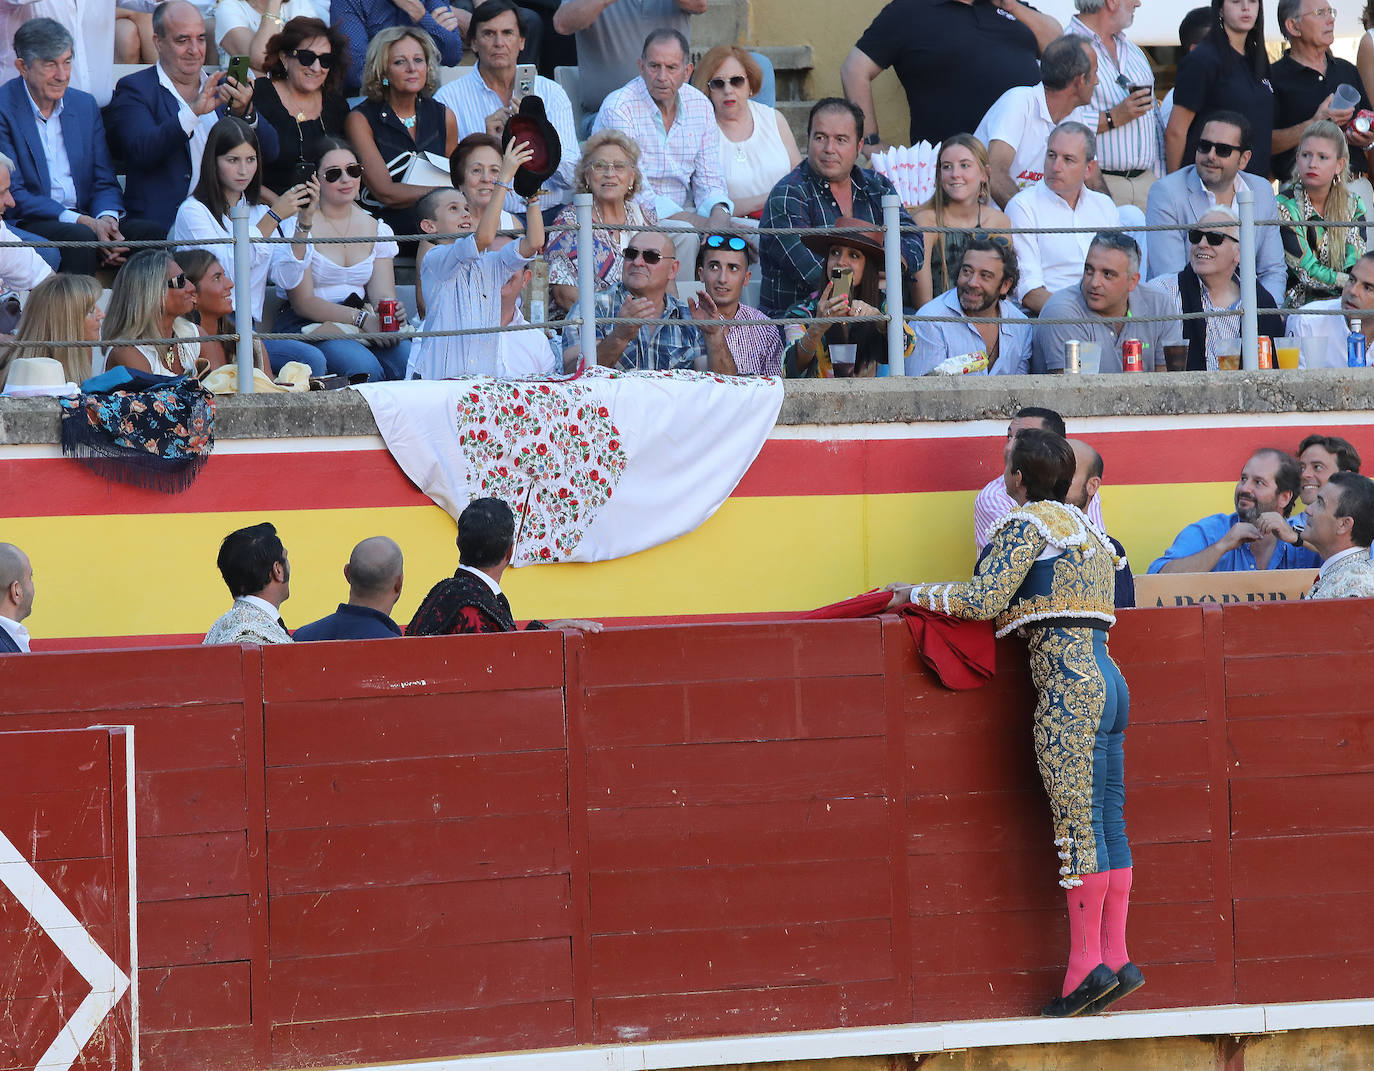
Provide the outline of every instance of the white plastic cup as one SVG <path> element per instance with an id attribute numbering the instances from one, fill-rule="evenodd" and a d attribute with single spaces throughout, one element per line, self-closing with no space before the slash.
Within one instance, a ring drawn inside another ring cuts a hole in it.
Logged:
<path id="1" fill-rule="evenodd" d="M 1352 109 L 1358 104 L 1360 97 L 1359 91 L 1352 84 L 1344 83 L 1338 87 L 1333 95 L 1332 108 L 1336 110 L 1343 110 Z"/>

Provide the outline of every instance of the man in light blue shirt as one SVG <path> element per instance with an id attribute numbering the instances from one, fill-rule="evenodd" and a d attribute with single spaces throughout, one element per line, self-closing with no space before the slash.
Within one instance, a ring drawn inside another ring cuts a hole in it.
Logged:
<path id="1" fill-rule="evenodd" d="M 1297 459 L 1276 448 L 1261 448 L 1247 461 L 1234 492 L 1235 513 L 1210 515 L 1186 527 L 1161 557 L 1150 564 L 1149 573 L 1240 571 L 1263 569 L 1316 569 L 1322 564 L 1318 554 L 1303 546 L 1300 536 L 1295 545 L 1279 539 L 1274 532 L 1259 524 L 1262 515 L 1275 512 L 1287 517 L 1299 492 L 1300 468 Z"/>
<path id="2" fill-rule="evenodd" d="M 976 232 L 964 248 L 955 286 L 919 309 L 917 317 L 1013 318 L 1021 322 L 1011 324 L 911 321 L 916 337 L 913 353 L 906 359 L 906 375 L 926 375 L 948 358 L 980 353 L 988 362 L 983 374 L 1029 374 L 1033 338 L 1030 323 L 1015 303 L 1007 299 L 1018 282 L 1019 270 L 1015 249 L 1007 238 Z"/>

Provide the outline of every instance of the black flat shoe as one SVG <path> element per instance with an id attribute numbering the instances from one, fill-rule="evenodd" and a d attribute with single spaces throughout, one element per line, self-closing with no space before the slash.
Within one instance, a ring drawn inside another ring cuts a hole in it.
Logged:
<path id="1" fill-rule="evenodd" d="M 1075 990 L 1066 996 L 1057 997 L 1042 1009 L 1041 1015 L 1045 1017 L 1071 1017 L 1079 1014 L 1119 985 L 1117 974 L 1104 964 L 1099 964 L 1086 977 Z"/>
<path id="2" fill-rule="evenodd" d="M 1145 984 L 1145 977 L 1139 967 L 1128 961 L 1117 973 L 1118 986 L 1093 1002 L 1082 1014 L 1098 1014 L 1104 1011 Z"/>

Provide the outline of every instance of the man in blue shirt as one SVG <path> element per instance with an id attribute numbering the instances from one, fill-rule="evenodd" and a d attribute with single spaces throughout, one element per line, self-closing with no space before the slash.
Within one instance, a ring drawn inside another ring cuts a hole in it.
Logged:
<path id="1" fill-rule="evenodd" d="M 348 639 L 398 638 L 403 632 L 389 615 L 401 593 L 403 585 L 403 555 L 400 547 L 390 538 L 378 536 L 365 539 L 354 548 L 343 573 L 350 587 L 349 602 L 339 605 L 335 613 L 297 629 L 293 637 L 296 642 Z"/>
<path id="2" fill-rule="evenodd" d="M 1263 514 L 1275 512 L 1287 517 L 1299 492 L 1300 468 L 1296 459 L 1276 448 L 1262 448 L 1247 461 L 1234 491 L 1235 514 L 1215 514 L 1187 526 L 1163 555 L 1149 566 L 1149 573 L 1229 571 L 1318 568 L 1322 561 L 1311 549 L 1279 540 L 1273 532 L 1262 532 L 1257 523 Z"/>

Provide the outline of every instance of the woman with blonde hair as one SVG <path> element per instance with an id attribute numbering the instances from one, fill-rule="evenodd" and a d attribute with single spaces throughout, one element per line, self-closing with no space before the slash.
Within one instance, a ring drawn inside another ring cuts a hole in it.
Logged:
<path id="1" fill-rule="evenodd" d="M 919 227 L 954 227 L 963 229 L 953 233 L 930 230 L 923 233 L 927 255 L 915 278 L 916 308 L 920 307 L 956 285 L 964 247 L 974 230 L 995 231 L 1010 227 L 1010 219 L 991 201 L 989 161 L 986 148 L 978 138 L 962 132 L 944 139 L 937 156 L 936 185 L 931 198 L 916 211 L 914 221 Z"/>
<path id="2" fill-rule="evenodd" d="M 102 333 L 104 339 L 175 338 L 183 340 L 172 344 L 151 343 L 115 346 L 95 356 L 93 372 L 98 373 L 115 366 L 166 376 L 193 374 L 200 349 L 197 329 L 186 318 L 195 307 L 196 288 L 176 261 L 166 251 L 149 249 L 134 254 L 116 276 Z"/>
<path id="3" fill-rule="evenodd" d="M 633 200 L 645 183 L 639 167 L 640 150 L 636 142 L 621 131 L 607 128 L 593 134 L 583 145 L 574 180 L 576 192 L 590 192 L 593 197 L 593 246 L 595 285 L 598 292 L 611 289 L 620 282 L 623 265 L 623 250 L 634 234 L 634 230 L 610 230 L 595 224 L 623 225 L 632 228 L 656 225 L 659 220 L 653 207 Z M 549 265 L 551 298 L 556 307 L 566 312 L 576 305 L 578 298 L 577 237 L 575 230 L 556 232 L 545 251 Z M 577 226 L 576 208 L 569 204 L 555 217 L 554 226 Z"/>
<path id="4" fill-rule="evenodd" d="M 692 83 L 711 100 L 717 124 L 721 162 L 728 193 L 733 202 L 735 217 L 759 218 L 768 195 L 775 184 L 800 162 L 801 156 L 790 128 L 779 111 L 754 99 L 762 84 L 762 70 L 748 51 L 734 44 L 721 44 L 711 48 L 697 65 Z"/>
<path id="5" fill-rule="evenodd" d="M 62 363 L 67 381 L 79 384 L 92 374 L 92 347 L 53 347 L 52 341 L 74 341 L 99 342 L 103 313 L 98 306 L 103 290 L 91 276 L 64 273 L 50 275 L 31 290 L 24 304 L 14 343 L 0 351 L 0 389 L 4 386 L 10 364 L 17 358 L 53 357 Z"/>
<path id="6" fill-rule="evenodd" d="M 363 170 L 362 205 L 387 223 L 396 234 L 412 235 L 420 231 L 414 205 L 438 183 L 418 184 L 403 180 L 416 155 L 427 152 L 448 159 L 459 142 L 455 115 L 432 97 L 438 84 L 440 57 L 432 38 L 422 29 L 411 27 L 390 27 L 377 34 L 368 44 L 361 87 L 366 98 L 346 117 L 344 134 L 355 149 Z M 403 252 L 414 251 L 411 242 Z"/>
<path id="7" fill-rule="evenodd" d="M 1329 120 L 1318 120 L 1307 127 L 1298 146 L 1290 182 L 1277 195 L 1278 216 L 1286 224 L 1280 228 L 1289 280 L 1283 304 L 1295 308 L 1315 300 L 1339 297 L 1355 262 L 1365 253 L 1365 227 L 1327 226 L 1328 222 L 1365 222 L 1366 205 L 1350 188 L 1349 148 L 1341 128 Z"/>

